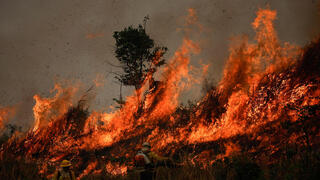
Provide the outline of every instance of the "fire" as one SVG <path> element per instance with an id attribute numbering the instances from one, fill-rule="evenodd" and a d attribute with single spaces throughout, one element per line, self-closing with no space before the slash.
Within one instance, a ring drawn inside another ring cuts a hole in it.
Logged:
<path id="1" fill-rule="evenodd" d="M 37 131 L 40 128 L 47 125 L 47 123 L 53 121 L 63 114 L 65 114 L 68 109 L 68 108 L 72 106 L 72 100 L 74 95 L 77 90 L 78 89 L 74 87 L 70 87 L 65 89 L 60 86 L 62 85 L 56 84 L 53 90 L 57 92 L 55 96 L 51 98 L 42 98 L 38 95 L 34 95 L 34 99 L 36 102 L 35 106 L 33 107 L 33 111 L 35 122 L 34 126 L 33 131 Z"/>
<path id="2" fill-rule="evenodd" d="M 96 161 L 91 163 L 90 163 L 80 176 L 77 178 L 80 179 L 85 176 L 92 172 L 96 167 L 97 166 L 97 162 Z"/>
<path id="3" fill-rule="evenodd" d="M 117 163 L 115 164 L 107 163 L 106 167 L 106 171 L 111 174 L 114 175 L 118 175 L 125 174 L 127 171 L 127 167 L 119 164 Z"/>
<path id="4" fill-rule="evenodd" d="M 303 79 L 299 79 L 299 66 L 305 66 L 299 56 L 305 51 L 287 43 L 282 44 L 278 39 L 272 22 L 276 19 L 276 12 L 267 8 L 259 10 L 252 26 L 256 32 L 256 37 L 252 42 L 246 37 L 236 39 L 230 50 L 230 55 L 227 60 L 222 78 L 217 87 L 213 87 L 201 100 L 191 107 L 186 108 L 179 106 L 178 96 L 197 78 L 192 76 L 193 68 L 190 67 L 191 55 L 200 53 L 201 49 L 198 43 L 188 38 L 184 38 L 180 47 L 162 71 L 162 76 L 155 87 L 148 88 L 147 84 L 152 80 L 150 74 L 138 90 L 125 99 L 125 103 L 121 108 L 109 113 L 96 111 L 89 112 L 79 103 L 74 103 L 78 87 L 63 88 L 59 84 L 54 87 L 56 94 L 51 98 L 42 98 L 38 95 L 33 96 L 37 104 L 33 107 L 35 122 L 34 128 L 24 138 L 13 141 L 5 145 L 5 150 L 11 150 L 17 154 L 45 160 L 59 161 L 64 158 L 70 158 L 77 162 L 77 167 L 81 168 L 81 177 L 93 172 L 98 173 L 105 171 L 114 175 L 125 174 L 131 164 L 127 161 L 143 141 L 149 141 L 156 151 L 169 155 L 179 155 L 181 148 L 195 154 L 191 161 L 213 162 L 212 156 L 221 159 L 234 153 L 241 152 L 244 139 L 248 141 L 258 141 L 260 145 L 253 145 L 248 148 L 252 153 L 262 147 L 269 150 L 271 154 L 276 152 L 279 148 L 277 139 L 275 135 L 265 131 L 266 127 L 276 132 L 285 131 L 278 128 L 286 123 L 300 123 L 301 117 L 305 117 L 305 111 L 300 112 L 298 108 L 319 104 L 319 96 L 320 92 L 319 77 L 313 76 Z M 201 27 L 198 23 L 195 10 L 190 8 L 186 24 Z M 99 157 L 106 157 L 109 161 L 103 165 L 95 158 L 91 158 L 88 162 L 84 162 L 80 156 L 88 156 L 93 153 Z M 300 138 L 302 133 L 290 133 L 287 142 Z M 0 122 L 7 118 L 7 111 L 0 109 Z M 209 65 L 204 65 L 202 69 L 204 74 L 208 71 Z M 96 81 L 96 86 L 101 86 L 101 77 Z M 123 156 L 128 159 L 123 161 Z M 110 161 L 114 159 L 119 161 Z"/>
<path id="5" fill-rule="evenodd" d="M 86 39 L 91 39 L 104 37 L 104 33 L 90 33 L 86 35 Z"/>
<path id="6" fill-rule="evenodd" d="M 8 121 L 8 120 L 14 116 L 16 109 L 15 107 L 0 107 L 0 133 L 2 129 L 3 129 L 5 125 Z"/>

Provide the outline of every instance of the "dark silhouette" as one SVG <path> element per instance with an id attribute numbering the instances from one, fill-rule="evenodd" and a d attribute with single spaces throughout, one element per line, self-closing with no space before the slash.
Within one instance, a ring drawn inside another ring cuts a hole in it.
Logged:
<path id="1" fill-rule="evenodd" d="M 148 80 L 147 77 L 153 80 L 153 75 L 156 71 L 158 67 L 165 64 L 165 59 L 163 59 L 164 54 L 168 51 L 167 47 L 163 46 L 157 46 L 154 41 L 146 32 L 146 23 L 149 18 L 145 16 L 143 23 L 143 25 L 139 24 L 138 27 L 129 26 L 120 31 L 115 31 L 113 35 L 116 42 L 115 53 L 116 57 L 119 61 L 122 69 L 123 69 L 123 73 L 119 74 L 115 77 L 122 85 L 127 86 L 134 86 L 138 97 L 138 112 L 142 111 L 142 104 L 140 98 L 140 94 L 141 95 L 138 91 L 145 80 Z"/>

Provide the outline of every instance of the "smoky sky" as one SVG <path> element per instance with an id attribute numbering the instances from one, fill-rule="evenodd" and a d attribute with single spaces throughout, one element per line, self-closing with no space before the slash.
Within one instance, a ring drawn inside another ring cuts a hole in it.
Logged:
<path id="1" fill-rule="evenodd" d="M 55 81 L 62 79 L 78 80 L 89 87 L 98 74 L 106 78 L 105 85 L 98 90 L 96 99 L 92 106 L 96 108 L 107 107 L 113 103 L 112 98 L 119 96 L 119 85 L 115 83 L 114 75 L 109 72 L 120 71 L 116 68 L 111 66 L 107 62 L 117 64 L 113 53 L 114 47 L 113 32 L 130 25 L 136 25 L 142 22 L 144 16 L 149 15 L 150 19 L 147 25 L 147 31 L 158 44 L 168 46 L 169 52 L 165 57 L 169 60 L 181 43 L 184 34 L 178 30 L 184 26 L 184 18 L 187 14 L 187 8 L 194 8 L 197 13 L 199 23 L 206 29 L 198 37 L 202 50 L 198 58 L 192 59 L 192 64 L 198 64 L 200 59 L 205 63 L 210 63 L 209 78 L 219 81 L 225 61 L 228 56 L 228 46 L 230 42 L 230 37 L 243 34 L 254 37 L 254 33 L 250 24 L 254 20 L 257 10 L 268 6 L 272 9 L 277 10 L 277 18 L 275 25 L 279 38 L 283 42 L 288 42 L 302 46 L 318 36 L 320 28 L 318 9 L 319 2 L 315 0 L 193 0 L 60 0 L 51 1 L 47 0 L 0 0 L 0 106 L 8 106 L 18 104 L 22 107 L 19 114 L 19 118 L 22 126 L 29 124 L 32 118 L 33 94 L 39 94 L 45 97 L 49 96 Z M 198 90 L 190 93 L 187 97 L 196 99 L 202 93 Z M 131 89 L 126 87 L 123 94 L 129 94 Z"/>

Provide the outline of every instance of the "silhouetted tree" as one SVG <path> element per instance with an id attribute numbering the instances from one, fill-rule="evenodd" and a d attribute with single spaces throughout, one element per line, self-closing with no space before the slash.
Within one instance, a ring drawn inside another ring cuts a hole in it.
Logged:
<path id="1" fill-rule="evenodd" d="M 138 27 L 129 26 L 120 31 L 115 31 L 113 35 L 116 42 L 115 54 L 120 63 L 121 67 L 124 72 L 120 74 L 115 77 L 122 85 L 127 86 L 134 86 L 137 93 L 138 104 L 138 108 L 137 112 L 136 117 L 139 117 L 143 109 L 143 101 L 141 101 L 141 95 L 139 91 L 138 91 L 145 80 L 149 77 L 149 83 L 154 82 L 153 75 L 156 71 L 158 67 L 165 64 L 165 59 L 163 59 L 164 54 L 168 51 L 167 47 L 163 46 L 157 46 L 154 41 L 146 32 L 146 23 L 149 18 L 145 17 L 143 21 L 143 25 L 139 24 Z M 120 99 L 114 99 L 121 107 L 123 103 L 121 95 L 120 94 Z"/>
<path id="2" fill-rule="evenodd" d="M 148 17 L 144 17 L 144 25 L 139 24 L 138 27 L 129 26 L 120 31 L 115 31 L 113 35 L 116 42 L 115 54 L 120 63 L 124 73 L 116 76 L 116 80 L 117 79 L 125 86 L 134 86 L 137 91 L 146 78 L 148 74 L 153 75 L 158 67 L 165 64 L 165 59 L 162 58 L 167 51 L 167 47 L 154 45 L 155 43 L 146 32 L 145 26 L 148 19 Z"/>

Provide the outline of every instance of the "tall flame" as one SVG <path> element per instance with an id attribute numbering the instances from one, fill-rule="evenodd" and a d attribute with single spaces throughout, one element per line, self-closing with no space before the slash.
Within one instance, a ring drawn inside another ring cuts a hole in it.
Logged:
<path id="1" fill-rule="evenodd" d="M 34 95 L 33 99 L 37 102 L 36 103 L 33 108 L 33 112 L 35 121 L 33 129 L 33 131 L 37 131 L 40 128 L 46 125 L 50 122 L 56 119 L 60 116 L 66 113 L 69 107 L 71 107 L 73 97 L 78 88 L 74 87 L 71 87 L 64 89 L 61 85 L 57 84 L 54 87 L 53 91 L 57 91 L 54 97 L 50 98 L 42 98 L 38 95 Z"/>
<path id="2" fill-rule="evenodd" d="M 199 159 L 205 161 L 207 157 L 213 154 L 214 149 L 196 150 L 208 143 L 218 148 L 224 147 L 224 152 L 216 158 L 221 158 L 241 149 L 241 145 L 234 142 L 237 137 L 244 137 L 261 142 L 258 147 L 267 147 L 270 139 L 276 141 L 274 136 L 268 136 L 262 129 L 266 127 L 272 128 L 279 127 L 282 119 L 288 119 L 292 122 L 297 122 L 299 117 L 286 107 L 294 105 L 301 107 L 318 104 L 320 99 L 314 98 L 320 95 L 319 77 L 314 80 L 303 81 L 297 78 L 297 61 L 302 50 L 287 43 L 281 44 L 278 39 L 273 24 L 276 17 L 276 12 L 267 8 L 259 10 L 252 26 L 256 32 L 256 37 L 252 42 L 246 37 L 236 39 L 231 46 L 230 53 L 226 63 L 222 78 L 217 87 L 213 87 L 197 104 L 187 108 L 179 106 L 178 99 L 182 91 L 186 89 L 194 79 L 190 65 L 191 55 L 200 53 L 201 48 L 198 44 L 187 37 L 183 39 L 181 47 L 176 51 L 173 57 L 162 71 L 162 75 L 156 86 L 148 89 L 147 83 L 152 79 L 150 74 L 138 91 L 127 97 L 124 105 L 119 109 L 110 113 L 94 111 L 89 115 L 87 111 L 80 106 L 76 106 L 73 102 L 77 88 L 62 88 L 59 84 L 55 86 L 56 94 L 51 98 L 42 98 L 38 95 L 33 96 L 36 102 L 34 109 L 35 125 L 27 137 L 14 143 L 7 145 L 7 149 L 12 150 L 35 157 L 41 157 L 55 162 L 67 157 L 78 163 L 78 167 L 83 169 L 82 177 L 91 172 L 99 172 L 104 170 L 112 174 L 124 174 L 130 164 L 127 160 L 123 163 L 109 161 L 102 168 L 94 157 L 86 162 L 77 156 L 88 156 L 94 155 L 118 159 L 130 157 L 143 141 L 149 141 L 158 151 L 168 154 L 178 154 L 180 148 L 197 151 L 197 155 L 192 160 Z M 195 10 L 189 8 L 188 25 L 195 25 L 202 28 L 197 21 Z M 209 66 L 203 66 L 203 73 L 207 72 Z M 290 133 L 291 138 L 300 135 Z M 272 152 L 276 149 L 272 146 Z"/>

